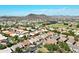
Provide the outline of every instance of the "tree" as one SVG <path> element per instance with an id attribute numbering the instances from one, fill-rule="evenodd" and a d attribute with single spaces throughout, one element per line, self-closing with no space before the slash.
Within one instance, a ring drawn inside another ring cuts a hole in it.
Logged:
<path id="1" fill-rule="evenodd" d="M 6 37 L 10 37 L 10 35 L 9 34 L 1 33 Z"/>
<path id="2" fill-rule="evenodd" d="M 51 52 L 57 51 L 59 49 L 58 45 L 54 44 L 45 44 L 44 47 L 45 47 Z"/>
<path id="3" fill-rule="evenodd" d="M 10 26 L 7 24 L 3 27 L 8 28 Z"/>
<path id="4" fill-rule="evenodd" d="M 7 47 L 4 45 L 0 44 L 0 49 L 5 49 Z"/>
<path id="5" fill-rule="evenodd" d="M 69 33 L 65 32 L 63 33 L 61 33 L 67 36 L 70 35 Z"/>
<path id="6" fill-rule="evenodd" d="M 14 37 L 15 40 L 18 40 L 19 38 L 16 34 Z"/>
<path id="7" fill-rule="evenodd" d="M 60 34 L 62 32 L 56 31 L 58 30 L 53 30 L 53 32 Z"/>
<path id="8" fill-rule="evenodd" d="M 8 47 L 11 47 L 13 44 L 9 42 L 7 44 Z"/>
<path id="9" fill-rule="evenodd" d="M 23 52 L 21 48 L 17 47 L 15 50 L 15 52 L 19 53 Z"/>
<path id="10" fill-rule="evenodd" d="M 70 29 L 69 33 L 71 36 L 75 36 L 75 33 L 71 30 Z"/>
<path id="11" fill-rule="evenodd" d="M 1 31 L 2 27 L 0 24 L 0 29 Z"/>
<path id="12" fill-rule="evenodd" d="M 67 43 L 63 42 L 59 42 L 59 46 L 66 51 L 70 51 L 70 49 Z"/>
<path id="13" fill-rule="evenodd" d="M 28 39 L 28 38 L 25 34 L 23 37 L 19 38 L 20 43 L 21 42 Z"/>
<path id="14" fill-rule="evenodd" d="M 12 41 L 14 41 L 14 43 L 18 43 L 20 40 L 18 36 L 16 34 L 13 38 L 12 36 Z"/>
<path id="15" fill-rule="evenodd" d="M 75 26 L 78 28 L 79 28 L 79 23 Z"/>
<path id="16" fill-rule="evenodd" d="M 25 36 L 24 34 L 23 39 L 27 40 L 26 34 Z"/>
<path id="17" fill-rule="evenodd" d="M 68 23 L 66 22 L 64 22 L 64 25 L 68 25 Z"/>
<path id="18" fill-rule="evenodd" d="M 75 41 L 78 41 L 79 35 L 75 35 L 74 38 Z"/>

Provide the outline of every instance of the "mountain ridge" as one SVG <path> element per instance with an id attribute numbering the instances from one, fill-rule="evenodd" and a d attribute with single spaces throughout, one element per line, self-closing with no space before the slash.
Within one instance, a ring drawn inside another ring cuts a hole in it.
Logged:
<path id="1" fill-rule="evenodd" d="M 54 20 L 52 21 L 65 20 L 71 20 L 76 21 L 74 20 L 79 20 L 79 16 L 50 16 L 43 14 L 29 14 L 26 16 L 0 16 L 0 20 L 22 20 L 35 21 L 51 21 Z"/>

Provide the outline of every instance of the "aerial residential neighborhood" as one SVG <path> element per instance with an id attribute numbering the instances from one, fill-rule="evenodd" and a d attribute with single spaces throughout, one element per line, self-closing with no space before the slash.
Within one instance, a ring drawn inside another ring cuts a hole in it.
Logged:
<path id="1" fill-rule="evenodd" d="M 30 21 L 26 22 L 28 21 L 25 22 L 25 20 L 16 21 L 8 20 L 10 21 L 6 20 L 8 21 L 1 21 L 0 30 L 0 52 L 3 53 L 52 53 L 50 52 L 55 53 L 71 53 L 69 52 L 74 53 L 74 52 L 78 53 L 79 51 L 79 38 L 78 34 L 79 36 L 78 31 L 79 33 L 78 28 L 78 23 L 76 22 L 71 21 L 73 22 L 68 21 L 70 22 L 64 22 L 62 20 L 60 24 L 57 20 L 55 24 L 54 22 L 56 21 L 52 21 L 52 23 L 49 21 L 43 21 L 43 19 L 40 23 L 39 21 L 34 22 L 36 21 L 32 22 L 33 21 L 29 22 Z M 34 16 L 35 17 L 33 14 L 28 17 L 30 17 Z M 73 23 L 75 24 L 72 24 Z"/>
<path id="2" fill-rule="evenodd" d="M 43 6 L 44 8 L 48 8 L 50 14 L 45 14 L 48 13 L 48 11 L 46 12 L 44 10 L 42 11 L 41 9 L 40 12 L 38 12 L 39 11 L 39 8 L 42 9 L 42 6 L 38 8 L 38 7 L 33 7 L 33 8 L 37 8 L 38 9 L 38 11 L 36 11 L 35 10 L 34 11 L 32 10 L 32 11 L 29 11 L 31 6 L 29 6 L 29 8 L 26 7 L 25 5 L 24 8 L 22 11 L 24 10 L 25 11 L 25 10 L 27 11 L 28 10 L 29 12 L 32 12 L 27 14 L 27 15 L 24 16 L 24 15 L 20 14 L 20 12 L 19 13 L 20 15 L 17 16 L 14 16 L 17 15 L 18 13 L 13 13 L 13 15 L 11 15 L 9 14 L 9 15 L 7 14 L 7 12 L 6 13 L 2 13 L 3 15 L 0 15 L 0 53 L 79 53 L 79 15 L 78 14 L 74 16 L 74 11 L 71 11 L 72 12 L 73 16 L 71 16 L 71 13 L 68 12 L 68 13 L 63 11 L 61 12 L 60 10 L 57 9 L 57 10 L 53 10 L 53 11 L 60 12 L 59 14 L 54 12 L 51 13 L 50 11 L 52 11 L 52 10 L 49 10 L 49 7 Z M 21 11 L 20 8 L 23 8 L 21 7 L 19 8 L 18 6 L 15 6 L 18 7 L 18 10 Z M 17 10 L 15 7 L 12 11 L 14 11 Z M 56 8 L 57 6 L 54 7 L 54 6 L 50 8 Z M 8 8 L 13 8 L 10 6 Z M 54 14 L 54 15 L 50 15 L 50 14 Z M 37 12 L 37 13 L 34 13 L 34 12 Z M 65 6 L 66 8 L 67 6 Z M 60 7 L 62 9 L 62 7 Z M 26 8 L 28 9 L 26 10 Z M 64 13 L 64 15 L 62 13 Z M 58 14 L 57 16 L 56 14 Z M 65 14 L 67 14 L 66 16 Z M 9 10 L 12 13 L 11 11 Z M 3 16 L 6 15 L 6 16 Z M 41 13 L 41 12 L 43 12 Z M 45 13 L 43 14 L 43 13 Z M 7 7 L 7 6 L 6 6 Z M 70 7 L 69 7 L 70 8 Z M 7 9 L 8 10 L 8 9 Z M 2 10 L 3 11 L 3 10 Z M 57 10 L 58 10 L 58 11 Z M 43 11 L 44 11 L 44 12 Z M 25 13 L 25 12 L 24 12 Z M 55 13 L 55 14 L 54 14 Z M 8 15 L 8 16 L 7 16 Z"/>

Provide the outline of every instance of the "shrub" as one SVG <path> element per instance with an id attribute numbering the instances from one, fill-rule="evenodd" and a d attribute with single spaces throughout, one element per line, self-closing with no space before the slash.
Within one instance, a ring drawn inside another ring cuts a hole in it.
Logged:
<path id="1" fill-rule="evenodd" d="M 75 26 L 78 28 L 79 28 L 79 23 Z"/>
<path id="2" fill-rule="evenodd" d="M 57 51 L 59 49 L 58 45 L 52 44 L 45 44 L 44 47 L 46 47 L 50 52 Z"/>
<path id="3" fill-rule="evenodd" d="M 0 44 L 0 49 L 5 49 L 7 47 L 4 45 Z"/>
<path id="4" fill-rule="evenodd" d="M 64 25 L 68 25 L 69 24 L 65 22 Z"/>
<path id="5" fill-rule="evenodd" d="M 15 52 L 19 53 L 23 52 L 21 48 L 17 47 L 15 50 Z"/>
<path id="6" fill-rule="evenodd" d="M 7 44 L 8 47 L 11 47 L 13 44 L 9 42 Z"/>
<path id="7" fill-rule="evenodd" d="M 66 51 L 70 51 L 70 49 L 67 43 L 63 42 L 59 42 L 59 46 L 62 48 Z"/>

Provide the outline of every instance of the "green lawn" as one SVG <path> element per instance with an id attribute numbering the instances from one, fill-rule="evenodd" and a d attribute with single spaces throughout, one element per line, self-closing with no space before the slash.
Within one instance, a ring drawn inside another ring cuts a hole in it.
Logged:
<path id="1" fill-rule="evenodd" d="M 66 28 L 67 26 L 68 25 L 60 24 L 50 24 L 52 25 L 48 25 L 48 27 L 53 27 L 58 28 L 56 27 L 60 28 L 58 27 L 62 28 Z"/>

